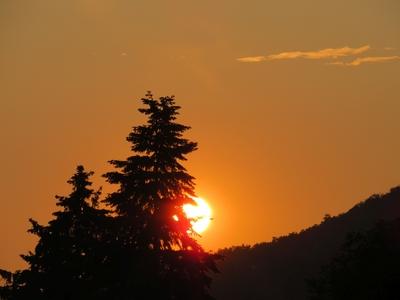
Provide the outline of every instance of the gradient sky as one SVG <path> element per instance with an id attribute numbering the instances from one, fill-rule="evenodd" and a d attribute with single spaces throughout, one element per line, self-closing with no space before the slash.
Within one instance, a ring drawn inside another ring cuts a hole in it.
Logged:
<path id="1" fill-rule="evenodd" d="M 296 0 L 146 1 L 124 0 L 0 0 L 0 7 L 0 161 L 0 268 L 14 269 L 24 266 L 18 255 L 33 249 L 36 240 L 27 233 L 29 216 L 43 223 L 48 221 L 55 208 L 54 195 L 70 193 L 66 182 L 79 162 L 94 171 L 96 185 L 106 185 L 100 175 L 112 169 L 106 162 L 111 159 L 124 159 L 129 153 L 129 144 L 124 140 L 132 127 L 144 121 L 136 110 L 140 104 L 138 100 L 150 89 L 157 96 L 174 94 L 182 108 L 180 121 L 193 127 L 188 136 L 199 143 L 199 150 L 189 156 L 188 170 L 196 179 L 198 195 L 208 200 L 214 211 L 214 222 L 200 240 L 206 249 L 214 250 L 226 246 L 259 242 L 319 223 L 325 213 L 337 215 L 374 193 L 383 193 L 400 182 L 400 1 L 396 0 Z"/>

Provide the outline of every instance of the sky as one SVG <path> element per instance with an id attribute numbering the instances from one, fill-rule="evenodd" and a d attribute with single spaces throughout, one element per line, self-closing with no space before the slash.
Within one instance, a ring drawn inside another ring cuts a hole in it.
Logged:
<path id="1" fill-rule="evenodd" d="M 185 166 L 196 179 L 196 193 L 208 201 L 213 211 L 213 222 L 199 240 L 205 249 L 214 251 L 223 247 L 261 242 L 319 223 L 325 214 L 335 215 L 344 212 L 374 193 L 383 193 L 400 184 L 400 1 L 396 0 L 245 0 L 196 1 L 76 0 L 0 0 L 0 191 L 0 268 L 13 270 L 25 266 L 19 255 L 34 249 L 36 239 L 27 232 L 30 217 L 46 224 L 55 208 L 55 195 L 67 195 L 70 190 L 66 182 L 79 163 L 95 172 L 95 186 L 103 186 L 105 195 L 110 189 L 100 175 L 113 169 L 106 161 L 128 157 L 130 148 L 125 139 L 133 126 L 143 123 L 144 119 L 137 111 L 142 96 L 149 90 L 156 96 L 174 95 L 182 108 L 179 121 L 192 127 L 186 136 L 199 143 L 199 149 L 189 156 Z"/>

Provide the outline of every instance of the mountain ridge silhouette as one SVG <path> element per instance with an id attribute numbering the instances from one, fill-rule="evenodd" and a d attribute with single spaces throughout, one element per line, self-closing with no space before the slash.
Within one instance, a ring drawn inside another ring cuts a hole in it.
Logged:
<path id="1" fill-rule="evenodd" d="M 212 288 L 213 295 L 218 299 L 252 299 L 295 300 L 308 299 L 308 294 L 306 281 L 318 275 L 322 267 L 330 262 L 339 251 L 348 234 L 356 232 L 364 232 L 370 229 L 379 221 L 391 221 L 400 217 L 400 185 L 385 194 L 375 194 L 354 206 L 346 212 L 333 217 L 326 215 L 321 223 L 295 233 L 291 233 L 285 236 L 275 238 L 270 242 L 259 243 L 252 246 L 236 246 L 223 249 L 218 252 L 226 258 L 218 265 L 221 273 L 214 276 Z"/>

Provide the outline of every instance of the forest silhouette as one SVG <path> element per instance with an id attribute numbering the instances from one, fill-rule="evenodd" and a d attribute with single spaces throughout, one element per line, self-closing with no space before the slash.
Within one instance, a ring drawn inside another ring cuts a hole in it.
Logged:
<path id="1" fill-rule="evenodd" d="M 224 249 L 219 252 L 225 259 L 218 264 L 221 273 L 214 276 L 213 285 L 213 294 L 219 299 L 250 299 L 299 300 L 308 299 L 313 300 L 322 299 L 337 300 L 356 299 L 387 300 L 400 299 L 400 187 L 395 187 L 388 194 L 372 196 L 352 208 L 348 212 L 335 216 L 326 215 L 321 223 L 296 233 L 291 233 L 285 236 L 275 238 L 270 242 L 248 246 L 244 245 Z"/>
<path id="2" fill-rule="evenodd" d="M 252 246 L 240 246 L 223 249 L 215 253 L 205 251 L 197 241 L 197 235 L 182 208 L 183 204 L 194 203 L 192 197 L 196 196 L 194 179 L 183 166 L 186 156 L 197 149 L 196 143 L 184 138 L 184 133 L 191 128 L 176 121 L 180 109 L 173 96 L 155 99 L 149 91 L 141 100 L 143 105 L 138 111 L 146 117 L 146 123 L 133 127 L 127 138 L 131 146 L 132 155 L 123 160 L 110 160 L 113 170 L 103 175 L 109 184 L 116 186 L 115 192 L 103 196 L 101 189 L 92 188 L 91 173 L 80 164 L 68 182 L 71 186 L 71 193 L 66 196 L 56 196 L 57 210 L 48 224 L 42 225 L 31 218 L 29 232 L 37 237 L 37 244 L 33 251 L 21 256 L 27 264 L 27 268 L 13 272 L 1 270 L 0 299 L 14 300 L 25 299 L 67 300 L 108 299 L 122 300 L 135 299 L 254 299 L 292 300 L 400 299 L 400 186 L 383 195 L 375 195 L 344 213 L 334 217 L 326 215 L 321 223 L 307 229 Z"/>
<path id="3" fill-rule="evenodd" d="M 119 186 L 116 191 L 106 196 L 102 201 L 106 209 L 99 207 L 101 192 L 91 189 L 90 176 L 94 173 L 85 171 L 84 166 L 78 166 L 75 173 L 68 182 L 73 187 L 70 196 L 56 196 L 57 204 L 61 209 L 53 214 L 54 218 L 46 225 L 41 225 L 32 219 L 30 232 L 39 238 L 34 251 L 22 256 L 29 267 L 12 273 L 2 270 L 0 274 L 6 282 L 1 289 L 1 297 L 8 299 L 154 299 L 212 299 L 209 293 L 211 280 L 210 273 L 217 271 L 215 262 L 219 255 L 205 252 L 196 240 L 197 235 L 191 228 L 191 221 L 182 210 L 183 204 L 194 203 L 194 177 L 188 174 L 181 162 L 186 160 L 186 155 L 197 149 L 197 144 L 184 138 L 182 134 L 190 128 L 176 122 L 179 106 L 175 105 L 174 97 L 161 97 L 156 100 L 150 92 L 142 99 L 144 107 L 138 110 L 147 117 L 147 123 L 133 128 L 127 139 L 131 144 L 132 155 L 124 160 L 113 160 L 109 163 L 116 169 L 103 175 L 109 183 Z"/>

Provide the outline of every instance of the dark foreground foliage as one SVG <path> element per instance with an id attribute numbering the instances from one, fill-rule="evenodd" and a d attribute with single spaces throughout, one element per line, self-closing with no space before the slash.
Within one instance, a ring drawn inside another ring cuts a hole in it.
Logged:
<path id="1" fill-rule="evenodd" d="M 70 196 L 56 198 L 61 210 L 54 213 L 54 218 L 46 225 L 41 225 L 31 219 L 32 228 L 28 231 L 39 238 L 34 251 L 22 256 L 29 268 L 12 273 L 0 270 L 3 284 L 0 288 L 0 298 L 12 300 L 27 299 L 46 299 L 50 300 L 127 299 L 212 299 L 208 292 L 211 282 L 210 273 L 217 272 L 215 260 L 220 256 L 205 252 L 196 241 L 196 235 L 191 228 L 190 220 L 186 217 L 182 209 L 182 204 L 194 202 L 191 197 L 195 196 L 193 178 L 180 163 L 186 159 L 186 155 L 197 149 L 197 144 L 182 137 L 183 133 L 190 128 L 176 122 L 179 108 L 172 97 L 163 97 L 156 99 L 149 93 L 142 100 L 145 107 L 138 110 L 147 117 L 147 124 L 134 127 L 127 139 L 131 144 L 132 155 L 124 160 L 114 160 L 110 162 L 117 170 L 104 175 L 108 182 L 118 186 L 117 190 L 106 197 L 104 201 L 108 210 L 99 208 L 100 191 L 92 191 L 90 179 L 92 172 L 86 172 L 82 166 L 78 166 L 76 172 L 68 182 L 73 186 Z"/>
<path id="2" fill-rule="evenodd" d="M 292 233 L 286 236 L 274 238 L 272 242 L 259 244 L 252 246 L 242 246 L 225 249 L 219 252 L 225 256 L 224 260 L 220 262 L 219 267 L 221 273 L 214 276 L 212 291 L 216 298 L 222 300 L 248 299 L 301 300 L 309 299 L 307 280 L 318 277 L 322 266 L 329 264 L 339 252 L 349 233 L 363 232 L 374 227 L 379 220 L 391 221 L 400 217 L 400 187 L 392 189 L 389 193 L 382 195 L 374 195 L 365 201 L 360 203 L 345 213 L 334 217 L 326 215 L 321 224 L 313 226 L 298 233 Z"/>
<path id="3" fill-rule="evenodd" d="M 363 233 L 355 233 L 349 235 L 339 254 L 335 257 L 331 263 L 323 267 L 321 274 L 317 277 L 309 281 L 311 300 L 385 300 L 400 299 L 400 218 L 394 221 L 388 222 L 380 221 L 373 229 Z"/>

